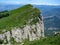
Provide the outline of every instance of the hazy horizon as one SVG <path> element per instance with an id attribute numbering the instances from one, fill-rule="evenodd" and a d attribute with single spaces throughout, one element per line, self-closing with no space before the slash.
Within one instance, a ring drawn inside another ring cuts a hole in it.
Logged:
<path id="1" fill-rule="evenodd" d="M 18 4 L 27 4 L 40 5 L 56 5 L 54 6 L 59 5 L 60 5 L 60 0 L 0 0 L 0 4 L 4 4 L 2 5 L 7 4 L 5 5 L 13 4 L 17 5 Z"/>

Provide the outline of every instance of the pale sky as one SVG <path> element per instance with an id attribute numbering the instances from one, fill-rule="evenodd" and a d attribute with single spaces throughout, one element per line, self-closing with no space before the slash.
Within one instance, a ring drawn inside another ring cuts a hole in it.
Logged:
<path id="1" fill-rule="evenodd" d="M 30 4 L 43 5 L 60 5 L 60 0 L 0 0 L 0 4 Z"/>

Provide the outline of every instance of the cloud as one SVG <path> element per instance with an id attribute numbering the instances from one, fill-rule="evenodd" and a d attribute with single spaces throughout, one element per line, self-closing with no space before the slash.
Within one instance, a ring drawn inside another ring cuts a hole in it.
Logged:
<path id="1" fill-rule="evenodd" d="M 60 4 L 56 4 L 46 3 L 39 3 L 35 2 L 37 3 L 31 3 L 29 4 L 41 5 L 47 5 L 58 6 L 59 5 L 60 7 Z"/>
<path id="2" fill-rule="evenodd" d="M 35 5 L 54 5 L 54 6 L 60 5 L 60 3 L 59 4 L 58 3 L 51 3 L 48 1 L 48 2 L 46 2 L 47 0 L 46 1 L 43 1 L 43 0 L 5 0 L 5 1 L 0 1 L 0 4 L 7 4 L 8 5 L 8 4 L 35 4 Z M 49 3 L 48 2 L 49 2 Z"/>

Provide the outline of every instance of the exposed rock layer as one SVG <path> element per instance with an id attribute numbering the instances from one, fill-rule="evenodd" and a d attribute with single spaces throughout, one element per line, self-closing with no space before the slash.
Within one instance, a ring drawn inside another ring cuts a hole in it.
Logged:
<path id="1" fill-rule="evenodd" d="M 16 14 L 14 13 L 11 14 L 14 15 L 13 17 L 12 16 L 9 17 L 9 18 L 5 18 L 8 19 L 6 21 L 3 20 L 2 22 L 0 22 L 2 24 L 2 27 L 5 27 L 6 26 L 6 28 L 8 28 L 6 25 L 7 23 L 9 24 L 8 26 L 9 26 L 9 28 L 11 28 L 9 31 L 8 29 L 1 30 L 3 32 L 0 34 L 0 40 L 3 40 L 3 43 L 23 42 L 24 40 L 28 39 L 29 41 L 32 41 L 40 38 L 40 37 L 44 37 L 44 24 L 43 24 L 43 19 L 42 19 L 42 16 L 40 15 L 40 11 L 38 9 L 35 8 L 35 9 L 33 7 L 30 7 L 33 8 L 34 10 L 28 12 L 28 11 L 27 12 L 25 11 L 26 13 L 23 14 L 19 14 L 19 13 L 21 13 L 21 12 L 19 12 L 19 9 L 18 12 L 17 12 L 19 15 L 16 16 Z M 4 23 L 4 25 L 2 24 L 3 21 L 6 22 L 6 24 Z M 19 25 L 18 27 L 15 27 L 15 25 L 17 25 L 17 24 Z M 14 28 L 13 27 L 11 28 L 12 25 L 14 26 Z M 27 7 L 22 8 L 25 10 L 24 8 L 27 8 Z M 9 18 L 11 19 L 11 20 L 9 20 Z M 13 12 L 15 12 L 14 10 Z M 12 17 L 12 19 L 10 17 Z M 14 19 L 13 21 L 12 19 Z M 29 4 L 28 7 L 29 7 Z M 20 16 L 18 17 L 18 16 Z M 15 20 L 15 19 L 17 19 Z M 8 21 L 10 21 L 8 22 Z M 10 25 L 10 24 L 12 24 Z M 22 26 L 22 25 L 24 25 Z M 28 14 L 27 13 L 28 13 Z M 8 21 L 7 21 L 8 20 Z M 11 20 L 12 20 L 12 21 Z M 7 21 L 7 22 L 6 21 Z M 11 23 L 12 22 L 12 23 Z M 14 23 L 13 22 L 14 22 Z M 20 24 L 20 25 L 19 25 Z"/>

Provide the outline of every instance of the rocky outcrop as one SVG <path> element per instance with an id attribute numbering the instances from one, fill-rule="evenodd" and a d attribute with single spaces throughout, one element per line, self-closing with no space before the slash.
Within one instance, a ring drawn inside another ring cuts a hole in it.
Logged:
<path id="1" fill-rule="evenodd" d="M 27 39 L 31 41 L 36 40 L 34 39 L 39 39 L 40 37 L 44 37 L 44 28 L 43 21 L 40 21 L 35 24 L 31 25 L 30 24 L 26 25 L 22 28 L 18 27 L 17 29 L 16 27 L 12 29 L 9 31 L 7 31 L 4 32 L 4 30 L 3 31 L 4 33 L 2 34 L 0 34 L 0 39 L 4 41 L 5 44 L 7 42 L 10 43 L 10 41 L 13 41 L 11 38 L 15 39 L 14 40 L 14 41 L 19 42 L 23 42 L 23 40 Z M 40 19 L 39 18 L 39 20 L 40 20 Z"/>
<path id="2" fill-rule="evenodd" d="M 26 5 L 22 7 L 15 10 L 13 10 L 9 12 L 10 14 L 10 16 L 5 18 L 4 20 L 3 17 L 1 21 L 0 22 L 0 29 L 1 27 L 0 32 L 0 41 L 1 39 L 0 43 L 4 43 L 5 44 L 10 43 L 8 44 L 13 43 L 21 42 L 20 43 L 25 41 L 23 40 L 27 40 L 31 41 L 36 40 L 41 38 L 39 37 L 44 37 L 44 26 L 42 17 L 39 9 L 35 8 L 31 5 Z M 17 12 L 16 13 L 16 11 L 17 11 Z M 25 12 L 24 13 L 24 11 L 25 11 Z M 1 29 L 2 29 L 2 30 L 1 31 Z M 3 31 L 3 29 L 4 29 L 4 30 Z"/>

